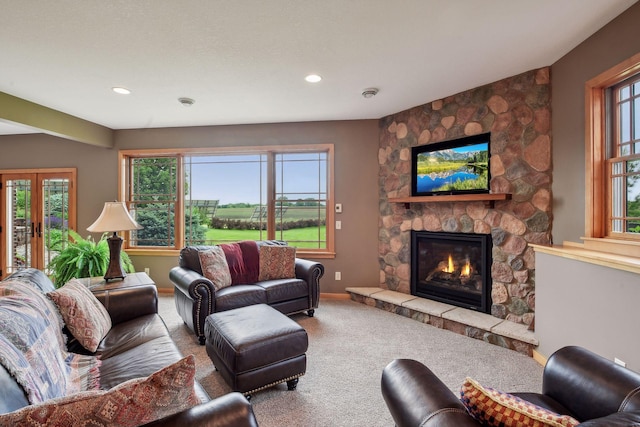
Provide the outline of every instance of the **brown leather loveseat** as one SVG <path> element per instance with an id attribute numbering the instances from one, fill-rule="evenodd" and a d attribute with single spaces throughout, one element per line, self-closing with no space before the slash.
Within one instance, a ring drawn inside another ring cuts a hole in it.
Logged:
<path id="1" fill-rule="evenodd" d="M 571 416 L 584 427 L 599 426 L 615 427 L 640 425 L 640 374 L 618 365 L 581 347 L 570 346 L 559 349 L 548 360 L 543 373 L 542 393 L 511 393 L 517 397 L 558 414 Z M 398 358 L 387 365 L 382 374 L 382 394 L 397 427 L 427 427 L 431 426 L 446 427 L 484 426 L 469 414 L 460 399 L 428 368 L 418 361 Z"/>
<path id="2" fill-rule="evenodd" d="M 171 269 L 169 276 L 174 286 L 174 297 L 177 311 L 187 326 L 193 330 L 201 345 L 205 343 L 204 325 L 206 317 L 212 313 L 258 304 L 267 304 L 287 315 L 306 311 L 311 318 L 319 303 L 319 281 L 324 273 L 323 265 L 313 261 L 295 258 L 295 277 L 282 279 L 260 281 L 254 280 L 233 285 L 217 290 L 211 280 L 204 276 L 198 252 L 209 250 L 212 246 L 189 246 L 181 249 L 178 266 Z M 253 241 L 239 242 L 240 248 L 260 247 L 264 245 L 277 246 L 287 246 L 286 242 L 271 240 L 269 241 Z"/>

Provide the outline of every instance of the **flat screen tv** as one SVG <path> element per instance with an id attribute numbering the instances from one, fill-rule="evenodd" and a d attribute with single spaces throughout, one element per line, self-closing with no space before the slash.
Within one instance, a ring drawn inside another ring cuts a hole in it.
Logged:
<path id="1" fill-rule="evenodd" d="M 458 139 L 412 147 L 412 196 L 418 196 L 457 194 L 490 193 L 490 133 L 486 133 Z"/>

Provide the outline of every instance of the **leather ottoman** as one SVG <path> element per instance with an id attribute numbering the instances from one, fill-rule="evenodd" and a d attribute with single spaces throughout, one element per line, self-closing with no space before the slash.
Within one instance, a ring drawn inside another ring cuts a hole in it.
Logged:
<path id="1" fill-rule="evenodd" d="M 232 389 L 248 396 L 252 393 L 286 381 L 289 390 L 295 390 L 299 377 L 306 373 L 306 352 L 308 345 L 307 332 L 293 320 L 266 304 L 257 304 L 236 309 L 213 313 L 206 318 L 204 327 L 206 351 L 216 368 Z"/>

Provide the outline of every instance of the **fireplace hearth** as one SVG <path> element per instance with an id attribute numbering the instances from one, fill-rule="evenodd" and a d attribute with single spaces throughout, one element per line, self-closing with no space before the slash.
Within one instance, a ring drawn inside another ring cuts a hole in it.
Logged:
<path id="1" fill-rule="evenodd" d="M 411 238 L 411 294 L 417 296 L 426 298 L 490 314 L 492 238 L 490 234 L 455 233 L 416 231 L 412 231 Z"/>

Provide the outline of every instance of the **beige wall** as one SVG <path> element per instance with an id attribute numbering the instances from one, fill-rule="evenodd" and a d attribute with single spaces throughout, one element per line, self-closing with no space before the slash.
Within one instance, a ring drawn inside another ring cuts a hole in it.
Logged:
<path id="1" fill-rule="evenodd" d="M 640 372 L 640 344 L 637 339 L 638 324 L 637 315 L 637 303 L 640 299 L 640 291 L 637 274 L 543 253 L 536 252 L 537 278 L 536 306 L 537 310 L 535 332 L 540 344 L 537 351 L 547 358 L 555 351 L 567 345 L 578 345 L 586 348 L 611 360 L 618 358 L 626 363 L 628 368 Z"/>
<path id="2" fill-rule="evenodd" d="M 635 54 L 640 52 L 640 3 L 637 3 L 551 66 L 552 96 L 552 120 L 554 176 L 553 187 L 553 241 L 559 245 L 564 241 L 578 241 L 584 235 L 585 219 L 585 102 L 585 82 Z"/>
<path id="3" fill-rule="evenodd" d="M 636 303 L 639 297 L 638 275 L 550 255 L 536 253 L 536 335 L 540 342 L 539 352 L 546 357 L 562 346 L 574 344 L 584 346 L 610 359 L 617 357 L 626 362 L 631 369 L 640 370 L 640 345 L 635 337 L 637 326 Z M 585 186 L 585 82 L 640 51 L 640 3 L 637 3 L 558 61 L 551 68 L 552 90 L 553 176 L 553 238 L 556 245 L 566 241 L 579 241 L 584 234 Z"/>
<path id="4" fill-rule="evenodd" d="M 378 123 L 375 119 L 358 121 L 318 122 L 208 127 L 120 130 L 115 133 L 115 149 L 104 149 L 40 134 L 7 136 L 0 136 L 0 169 L 18 168 L 71 167 L 78 168 L 78 228 L 81 234 L 88 234 L 85 230 L 99 214 L 105 201 L 117 199 L 117 149 L 193 147 L 212 147 L 335 143 L 335 202 L 343 204 L 343 213 L 335 215 L 343 224 L 342 230 L 336 230 L 336 259 L 321 259 L 326 271 L 321 283 L 321 293 L 342 293 L 347 286 L 376 286 L 378 282 L 377 235 L 378 222 L 377 165 Z M 132 256 L 137 271 L 150 268 L 152 277 L 160 287 L 169 287 L 168 270 L 176 264 L 177 255 L 169 257 Z M 342 281 L 334 281 L 335 271 L 342 271 Z"/>

